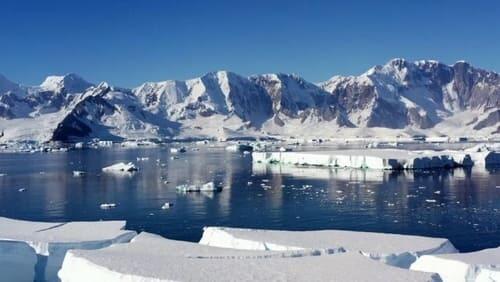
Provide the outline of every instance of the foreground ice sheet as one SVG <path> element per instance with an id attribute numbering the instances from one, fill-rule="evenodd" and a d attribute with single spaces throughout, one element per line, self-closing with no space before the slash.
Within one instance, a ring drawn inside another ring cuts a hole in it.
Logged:
<path id="1" fill-rule="evenodd" d="M 368 257 L 398 267 L 407 268 L 420 256 L 427 254 L 456 253 L 457 251 L 447 239 L 402 235 L 378 233 L 334 230 L 312 231 L 281 231 L 212 227 L 206 227 L 199 244 L 220 247 L 250 250 L 271 250 L 276 251 L 310 249 L 342 248 L 349 252 L 359 252 Z"/>
<path id="2" fill-rule="evenodd" d="M 0 217 L 0 249 L 4 250 L 9 248 L 10 252 L 18 252 L 17 256 L 21 256 L 25 258 L 24 260 L 14 260 L 22 262 L 16 263 L 16 267 L 29 269 L 25 273 L 35 274 L 35 278 L 39 280 L 53 281 L 57 281 L 57 272 L 61 265 L 67 250 L 72 249 L 93 249 L 102 248 L 115 243 L 121 243 L 130 241 L 136 234 L 134 231 L 124 231 L 125 221 L 80 222 L 58 223 L 36 222 L 16 220 Z M 30 280 L 7 280 L 10 281 L 33 281 L 33 275 Z M 3 273 L 4 264 L 0 264 L 0 273 Z M 33 257 L 35 257 L 35 263 L 30 267 Z"/>
<path id="3" fill-rule="evenodd" d="M 128 244 L 115 245 L 104 249 L 90 251 L 80 250 L 71 250 L 67 254 L 59 274 L 60 279 L 65 282 L 104 281 L 108 282 L 121 281 L 153 281 L 157 282 L 164 281 L 361 281 L 439 281 L 438 275 L 422 272 L 416 272 L 385 265 L 365 257 L 357 253 L 341 253 L 330 255 L 320 255 L 306 250 L 300 251 L 275 252 L 265 251 L 246 251 L 212 247 L 186 242 L 169 240 L 158 236 L 146 233 L 141 233 Z"/>
<path id="4" fill-rule="evenodd" d="M 32 282 L 34 280 L 35 272 L 35 266 L 37 262 L 37 255 L 27 243 L 0 240 L 0 281 L 28 281 Z"/>
<path id="5" fill-rule="evenodd" d="M 471 281 L 481 282 L 500 281 L 500 248 L 495 248 L 469 253 L 454 254 L 440 255 L 424 255 L 411 265 L 411 269 L 421 271 L 434 272 L 439 273 L 444 282 L 473 282 Z"/>

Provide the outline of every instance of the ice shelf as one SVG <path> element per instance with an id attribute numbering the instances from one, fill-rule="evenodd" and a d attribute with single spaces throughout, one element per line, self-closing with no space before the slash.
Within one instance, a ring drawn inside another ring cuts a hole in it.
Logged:
<path id="1" fill-rule="evenodd" d="M 439 273 L 444 282 L 483 282 L 500 281 L 500 247 L 475 252 L 455 254 L 435 255 L 426 255 L 421 257 L 411 265 L 411 269 L 414 270 Z"/>
<path id="2" fill-rule="evenodd" d="M 33 279 L 47 281 L 58 281 L 57 272 L 61 265 L 67 250 L 74 249 L 94 249 L 106 247 L 115 243 L 121 243 L 130 241 L 136 234 L 136 232 L 123 230 L 125 223 L 124 221 L 71 222 L 65 223 L 33 222 L 0 217 L 0 238 L 2 254 L 6 248 L 12 253 L 19 252 L 26 260 L 13 260 L 21 262 L 15 264 L 22 268 L 31 269 L 31 271 L 26 270 L 25 274 L 35 275 L 29 280 L 9 280 L 12 281 L 33 281 Z M 33 260 L 33 256 L 35 263 L 32 268 L 29 266 Z"/>
<path id="3" fill-rule="evenodd" d="M 362 149 L 358 150 L 315 151 L 299 152 L 252 152 L 253 162 L 260 163 L 274 163 L 300 165 L 322 166 L 346 168 L 358 168 L 381 169 L 397 170 L 406 169 L 427 169 L 438 168 L 469 167 L 475 164 L 488 166 L 500 164 L 500 153 L 489 151 L 476 152 L 472 151 L 433 151 L 429 150 L 423 151 L 414 151 L 394 149 Z"/>
<path id="4" fill-rule="evenodd" d="M 403 235 L 378 233 L 334 230 L 308 231 L 280 231 L 215 227 L 206 227 L 199 244 L 219 247 L 250 250 L 267 250 L 280 251 L 289 250 L 341 248 L 349 252 L 358 252 L 373 259 L 378 260 L 393 266 L 408 268 L 419 257 L 426 254 L 456 253 L 457 251 L 448 239 Z"/>
<path id="5" fill-rule="evenodd" d="M 358 253 L 337 253 L 330 255 L 323 255 L 311 253 L 306 250 L 277 252 L 267 251 L 247 251 L 205 246 L 194 243 L 182 242 L 170 240 L 154 235 L 146 233 L 140 233 L 131 243 L 116 245 L 102 249 L 89 251 L 83 250 L 69 250 L 58 276 L 65 282 L 104 281 L 108 282 L 121 281 L 153 281 L 157 282 L 164 281 L 361 281 L 439 281 L 439 277 L 435 274 L 407 270 L 386 265 L 376 261 L 369 259 Z"/>

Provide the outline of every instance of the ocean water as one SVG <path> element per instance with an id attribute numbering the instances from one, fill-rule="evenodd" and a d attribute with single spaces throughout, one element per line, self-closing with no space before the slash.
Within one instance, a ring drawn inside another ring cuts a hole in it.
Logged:
<path id="1" fill-rule="evenodd" d="M 222 226 L 269 229 L 298 230 L 339 229 L 419 235 L 449 238 L 460 251 L 471 251 L 500 245 L 500 169 L 476 167 L 465 169 L 396 172 L 373 170 L 314 168 L 273 165 L 253 165 L 250 155 L 225 151 L 222 147 L 205 146 L 194 152 L 191 147 L 186 154 L 177 154 L 178 159 L 171 159 L 172 155 L 166 147 L 155 148 L 84 150 L 57 153 L 11 154 L 0 154 L 0 216 L 27 220 L 50 221 L 107 220 L 126 220 L 128 229 L 156 233 L 169 238 L 192 241 L 199 240 L 204 226 Z M 217 193 L 178 193 L 174 187 L 181 184 L 202 184 L 210 181 L 223 184 L 224 189 Z M 133 161 L 140 169 L 132 174 L 106 174 L 101 172 L 102 167 L 121 161 Z M 116 203 L 116 208 L 104 210 L 99 207 L 103 203 Z M 73 176 L 73 170 L 84 170 L 86 175 L 79 177 Z M 167 202 L 174 204 L 170 209 L 162 210 L 162 205 Z M 149 158 L 139 162 L 136 158 Z"/>

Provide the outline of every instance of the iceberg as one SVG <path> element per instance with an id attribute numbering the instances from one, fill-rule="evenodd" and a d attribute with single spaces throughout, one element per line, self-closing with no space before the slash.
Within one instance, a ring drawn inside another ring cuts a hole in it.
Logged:
<path id="1" fill-rule="evenodd" d="M 64 223 L 32 222 L 28 221 L 16 220 L 0 217 L 0 244 L 1 256 L 0 260 L 5 259 L 5 255 L 13 252 L 12 261 L 9 256 L 10 263 L 15 265 L 21 269 L 27 269 L 21 273 L 17 275 L 34 275 L 29 281 L 57 281 L 57 272 L 62 264 L 66 252 L 71 249 L 94 249 L 106 247 L 116 243 L 121 243 L 130 241 L 136 234 L 134 231 L 124 231 L 125 221 L 68 222 Z M 5 281 L 27 281 L 25 280 L 9 279 Z M 0 268 L 5 266 L 1 263 Z M 30 266 L 33 266 L 29 271 Z"/>
<path id="2" fill-rule="evenodd" d="M 438 273 L 443 280 L 443 282 L 471 282 L 475 281 L 480 282 L 485 281 L 500 281 L 500 247 L 498 248 L 487 249 L 475 252 L 455 254 L 435 255 L 426 255 L 421 257 L 411 265 L 410 269 L 412 270 Z"/>
<path id="3" fill-rule="evenodd" d="M 108 173 L 125 172 L 133 172 L 138 170 L 136 166 L 131 162 L 127 163 L 122 162 L 106 167 L 105 167 L 101 170 Z"/>
<path id="4" fill-rule="evenodd" d="M 204 245 L 211 246 L 247 250 L 270 250 L 277 251 L 311 249 L 318 249 L 341 248 L 351 252 L 358 252 L 368 257 L 393 266 L 404 268 L 409 268 L 412 263 L 422 255 L 431 254 L 456 253 L 457 251 L 448 239 L 404 235 L 336 230 L 306 231 L 280 231 L 215 227 L 205 227 L 202 237 L 199 243 Z"/>
<path id="5" fill-rule="evenodd" d="M 315 151 L 297 152 L 283 151 L 273 152 L 259 152 L 253 151 L 252 156 L 253 162 L 258 163 L 273 163 L 299 165 L 320 166 L 324 166 L 342 168 L 359 168 L 388 170 L 448 168 L 463 166 L 472 166 L 474 163 L 470 153 L 454 151 L 414 151 L 394 149 L 362 149 L 360 150 Z"/>
<path id="6" fill-rule="evenodd" d="M 194 243 L 170 240 L 153 234 L 141 233 L 128 244 L 121 244 L 98 250 L 71 250 L 67 252 L 63 265 L 59 273 L 60 280 L 64 282 L 104 281 L 108 282 L 129 281 L 147 282 L 174 281 L 361 281 L 440 281 L 437 275 L 392 267 L 369 259 L 357 253 L 336 253 L 332 255 L 323 255 L 305 250 L 301 251 L 276 252 L 270 251 L 247 251 L 205 246 Z"/>

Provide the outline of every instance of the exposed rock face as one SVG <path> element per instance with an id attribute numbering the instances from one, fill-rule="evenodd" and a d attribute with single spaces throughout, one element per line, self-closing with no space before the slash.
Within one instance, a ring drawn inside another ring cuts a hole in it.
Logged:
<path id="1" fill-rule="evenodd" d="M 323 89 L 339 97 L 338 101 L 347 111 L 350 121 L 357 126 L 397 128 L 403 128 L 409 126 L 424 129 L 432 127 L 447 117 L 464 110 L 488 110 L 499 107 L 500 87 L 500 76 L 496 73 L 477 69 L 464 62 L 458 62 L 451 66 L 445 65 L 435 61 L 419 61 L 414 63 L 401 59 L 393 59 L 383 66 L 376 66 L 358 77 L 341 77 L 337 76 L 321 84 Z"/>

